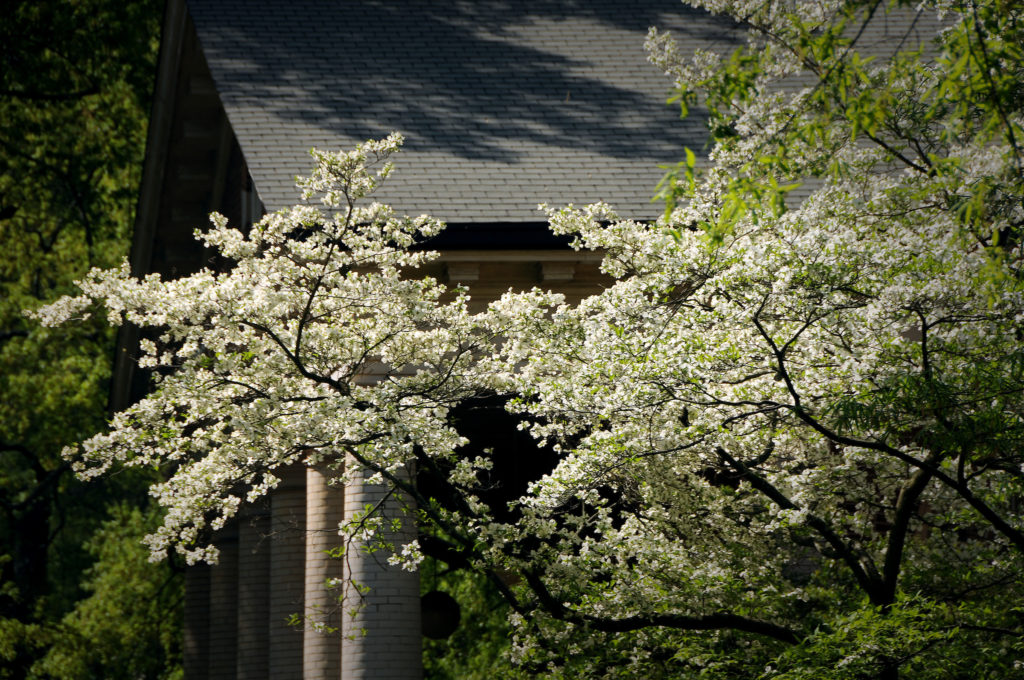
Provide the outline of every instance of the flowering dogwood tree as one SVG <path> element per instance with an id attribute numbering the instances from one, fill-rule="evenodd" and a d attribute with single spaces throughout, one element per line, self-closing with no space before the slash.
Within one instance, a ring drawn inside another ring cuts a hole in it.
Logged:
<path id="1" fill-rule="evenodd" d="M 730 15 L 751 32 L 749 44 L 730 55 L 681 56 L 668 35 L 650 33 L 651 59 L 676 78 L 677 102 L 707 108 L 714 148 L 703 166 L 692 153 L 662 185 L 669 210 L 654 224 L 621 219 L 608 205 L 546 209 L 553 229 L 605 254 L 603 268 L 615 283 L 573 307 L 551 291 L 510 292 L 477 315 L 467 312 L 466 294 L 414 273 L 433 253 L 408 248 L 442 227 L 434 219 L 402 217 L 366 198 L 389 173 L 397 135 L 342 154 L 314 153 L 317 169 L 300 186 L 323 202 L 268 216 L 245 235 L 219 220 L 200 237 L 234 266 L 175 281 L 133 280 L 126 269 L 89 275 L 78 298 L 63 299 L 38 315 L 49 323 L 66 321 L 99 300 L 111 319 L 161 329 L 160 343 L 145 343 L 142 360 L 158 377 L 154 392 L 72 455 L 82 475 L 97 475 L 114 462 L 172 466 L 175 474 L 154 492 L 168 510 L 164 526 L 150 541 L 157 555 L 173 547 L 193 560 L 214 557 L 206 539 L 244 502 L 271 489 L 282 464 L 354 461 L 414 499 L 433 554 L 488 574 L 513 607 L 514 662 L 568 677 L 958 678 L 1024 676 L 1024 548 L 1022 438 L 1024 431 L 1024 284 L 1021 273 L 1024 16 L 1013 3 L 929 2 L 906 12 L 907 25 L 935 25 L 934 42 L 904 45 L 876 63 L 858 49 L 865 28 L 887 11 L 882 2 L 723 2 L 696 3 Z M 503 405 L 508 435 L 527 430 L 546 469 L 510 499 L 492 492 L 501 461 L 485 446 L 473 446 L 458 425 L 459 410 L 484 402 Z M 387 533 L 369 515 L 348 530 Z M 422 546 L 409 545 L 395 559 L 415 564 Z M 402 471 L 415 459 L 420 484 Z"/>

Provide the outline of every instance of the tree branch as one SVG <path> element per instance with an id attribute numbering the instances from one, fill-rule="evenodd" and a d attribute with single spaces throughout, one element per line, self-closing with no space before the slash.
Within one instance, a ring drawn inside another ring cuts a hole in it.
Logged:
<path id="1" fill-rule="evenodd" d="M 572 611 L 553 596 L 538 574 L 531 571 L 524 574 L 528 585 L 537 596 L 543 608 L 554 618 L 605 632 L 626 632 L 654 627 L 693 631 L 708 630 L 735 630 L 764 636 L 790 644 L 798 644 L 802 638 L 792 629 L 772 623 L 725 612 L 699 616 L 672 614 L 639 615 L 617 619 L 607 619 Z"/>
<path id="2" fill-rule="evenodd" d="M 0 97 L 8 97 L 38 101 L 48 101 L 52 102 L 76 100 L 100 93 L 98 87 L 92 86 L 79 90 L 63 93 L 54 93 L 39 91 L 12 89 L 0 89 Z"/>
<path id="3" fill-rule="evenodd" d="M 904 549 L 911 519 L 918 506 L 918 500 L 932 477 L 931 473 L 924 469 L 917 468 L 900 490 L 894 514 L 894 520 L 888 536 L 882 578 L 886 605 L 895 601 L 899 576 L 901 569 Z"/>
<path id="4" fill-rule="evenodd" d="M 757 316 L 759 309 L 752 320 L 759 332 L 772 350 L 776 360 L 778 370 L 784 381 L 793 403 L 786 406 L 802 421 L 816 431 L 835 443 L 886 453 L 916 468 L 923 469 L 958 493 L 966 502 L 987 520 L 998 531 L 1008 539 L 1019 551 L 1024 552 L 1024 533 L 1012 526 L 982 500 L 974 495 L 966 483 L 959 483 L 947 475 L 936 465 L 926 460 L 922 461 L 884 442 L 860 439 L 840 434 L 825 426 L 804 409 L 799 395 L 786 367 L 784 358 L 775 343 L 767 333 Z"/>
<path id="5" fill-rule="evenodd" d="M 824 519 L 806 512 L 806 524 L 818 533 L 839 556 L 852 572 L 861 588 L 875 604 L 883 604 L 880 578 L 874 565 L 866 555 L 858 556 L 835 532 Z M 721 459 L 746 478 L 753 488 L 759 491 L 781 508 L 788 510 L 800 510 L 801 508 L 765 479 L 753 471 L 742 462 L 737 460 L 721 447 L 717 447 L 716 452 Z"/>

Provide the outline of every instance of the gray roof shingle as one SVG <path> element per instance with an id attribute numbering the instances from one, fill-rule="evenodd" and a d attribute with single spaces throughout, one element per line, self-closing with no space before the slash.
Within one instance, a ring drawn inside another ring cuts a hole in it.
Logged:
<path id="1" fill-rule="evenodd" d="M 297 201 L 293 177 L 310 169 L 309 148 L 339 149 L 398 129 L 407 139 L 395 173 L 378 196 L 405 213 L 430 213 L 453 223 L 539 222 L 536 203 L 575 204 L 606 200 L 631 217 L 655 217 L 660 208 L 649 201 L 664 164 L 677 162 L 685 145 L 700 150 L 706 141 L 706 127 L 699 116 L 680 121 L 676 110 L 664 104 L 671 82 L 647 61 L 642 42 L 650 24 L 669 29 L 685 47 L 732 47 L 739 37 L 718 20 L 682 6 L 677 0 L 570 0 L 438 2 L 423 0 L 392 2 L 188 0 L 189 9 L 218 90 L 264 205 L 272 211 Z"/>

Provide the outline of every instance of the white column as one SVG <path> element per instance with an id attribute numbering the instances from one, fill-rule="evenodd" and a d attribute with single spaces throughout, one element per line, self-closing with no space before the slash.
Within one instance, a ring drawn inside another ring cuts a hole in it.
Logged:
<path id="1" fill-rule="evenodd" d="M 210 610 L 208 674 L 209 680 L 236 680 L 237 627 L 238 615 L 238 536 L 235 523 L 231 522 L 217 535 L 215 543 L 219 551 L 219 562 L 210 568 L 209 599 Z"/>
<path id="2" fill-rule="evenodd" d="M 365 553 L 360 544 L 349 544 L 345 558 L 345 588 L 343 622 L 342 677 L 346 680 L 416 680 L 422 676 L 419 574 L 388 565 L 386 552 Z M 388 533 L 384 538 L 398 547 L 416 538 L 417 532 L 413 515 L 402 510 L 413 510 L 411 499 L 391 497 L 382 505 L 385 518 L 399 517 L 403 522 L 399 533 Z M 344 502 L 346 520 L 362 513 L 367 505 L 376 505 L 386 494 L 385 488 L 353 482 L 346 488 Z M 359 593 L 358 586 L 370 589 L 364 593 Z"/>
<path id="3" fill-rule="evenodd" d="M 270 509 L 268 500 L 263 500 L 256 504 L 243 506 L 239 514 L 239 532 L 238 603 L 237 680 L 268 680 L 269 642 L 268 638 L 270 543 Z"/>
<path id="4" fill-rule="evenodd" d="M 292 615 L 304 616 L 305 498 L 305 468 L 300 464 L 295 464 L 280 472 L 281 481 L 271 495 L 271 522 L 268 639 L 268 675 L 271 680 L 293 680 L 300 675 L 302 666 L 303 626 L 288 626 L 287 621 Z"/>
<path id="5" fill-rule="evenodd" d="M 186 680 L 206 680 L 208 676 L 210 620 L 210 565 L 198 564 L 185 569 L 184 635 L 183 646 L 184 672 Z"/>
<path id="6" fill-rule="evenodd" d="M 307 618 L 303 638 L 303 678 L 310 680 L 341 679 L 341 636 L 338 630 L 342 621 L 339 598 L 342 591 L 337 587 L 327 588 L 328 579 L 340 580 L 342 576 L 341 560 L 328 556 L 327 551 L 340 546 L 341 538 L 338 533 L 338 527 L 343 517 L 343 487 L 329 485 L 330 480 L 337 475 L 324 468 L 308 467 L 306 471 L 305 597 L 305 613 Z M 316 630 L 313 625 L 316 621 L 336 630 L 329 632 Z"/>

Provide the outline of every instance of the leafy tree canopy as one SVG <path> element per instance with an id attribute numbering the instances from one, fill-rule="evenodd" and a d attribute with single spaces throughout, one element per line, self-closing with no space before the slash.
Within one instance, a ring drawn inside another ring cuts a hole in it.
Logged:
<path id="1" fill-rule="evenodd" d="M 96 670 L 98 637 L 116 620 L 123 633 L 139 623 L 100 582 L 82 573 L 96 560 L 111 562 L 111 554 L 97 554 L 95 531 L 106 532 L 106 551 L 122 551 L 127 565 L 138 539 L 102 527 L 113 511 L 121 516 L 129 510 L 109 505 L 112 498 L 143 505 L 147 483 L 139 474 L 120 475 L 101 486 L 82 485 L 70 473 L 70 464 L 59 455 L 64 446 L 99 431 L 105 423 L 114 332 L 100 320 L 61 329 L 45 329 L 29 322 L 22 313 L 72 290 L 72 282 L 93 267 L 115 265 L 126 253 L 138 190 L 162 3 L 152 0 L 125 3 L 106 0 L 17 1 L 0 3 L 0 242 L 5 247 L 0 272 L 0 490 L 0 677 L 52 677 L 63 672 L 55 661 L 39 666 L 55 642 L 74 636 L 81 641 L 77 662 L 92 664 L 93 672 L 60 677 L 121 677 L 114 661 L 102 672 Z M 162 633 L 135 628 L 117 642 L 125 648 L 144 648 Z M 77 604 L 119 610 L 119 617 L 90 617 L 87 612 L 73 614 Z M 170 578 L 167 568 L 135 573 L 141 585 Z M 150 665 L 167 666 L 168 646 L 162 655 L 151 654 Z M 145 534 L 141 520 L 125 524 Z M 79 623 L 60 623 L 68 615 Z"/>
<path id="2" fill-rule="evenodd" d="M 663 187 L 670 209 L 655 225 L 621 218 L 607 205 L 547 209 L 553 230 L 576 237 L 576 247 L 600 250 L 614 285 L 572 307 L 551 291 L 510 292 L 477 315 L 467 312 L 467 293 L 409 273 L 435 254 L 409 248 L 442 227 L 429 217 L 406 218 L 367 198 L 390 173 L 398 135 L 342 153 L 314 152 L 315 172 L 300 184 L 310 202 L 265 218 L 245 236 L 218 218 L 201 239 L 236 264 L 226 273 L 203 272 L 183 280 L 131 279 L 127 267 L 89 274 L 78 297 L 64 298 L 38 315 L 50 325 L 82 315 L 98 301 L 110 320 L 160 328 L 160 341 L 143 344 L 143 360 L 158 376 L 156 391 L 71 455 L 81 475 L 96 476 L 115 464 L 174 467 L 173 477 L 153 489 L 168 513 L 148 543 L 157 556 L 176 549 L 190 560 L 215 559 L 208 533 L 277 482 L 275 470 L 294 461 L 339 464 L 346 457 L 417 500 L 425 541 L 396 548 L 395 561 L 415 565 L 425 550 L 485 574 L 512 605 L 513 662 L 558 677 L 871 678 L 1021 677 L 1024 657 L 1022 475 L 1022 135 L 1024 15 L 1017 3 L 926 1 L 912 8 L 861 0 L 766 2 L 697 2 L 732 17 L 749 32 L 749 44 L 730 55 L 681 55 L 669 36 L 650 34 L 651 58 L 676 78 L 677 103 L 708 108 L 713 142 L 706 164 L 691 153 Z M 524 427 L 535 437 L 537 456 L 554 462 L 509 503 L 492 493 L 501 460 L 461 435 L 455 413 L 488 398 L 506 404 L 510 433 Z M 894 57 L 873 60 L 859 48 L 864 26 L 891 12 L 935 30 L 929 43 L 900 45 Z M 352 523 L 350 541 L 386 540 L 390 524 L 370 515 Z M 402 471 L 412 459 L 426 484 L 412 485 Z"/>

